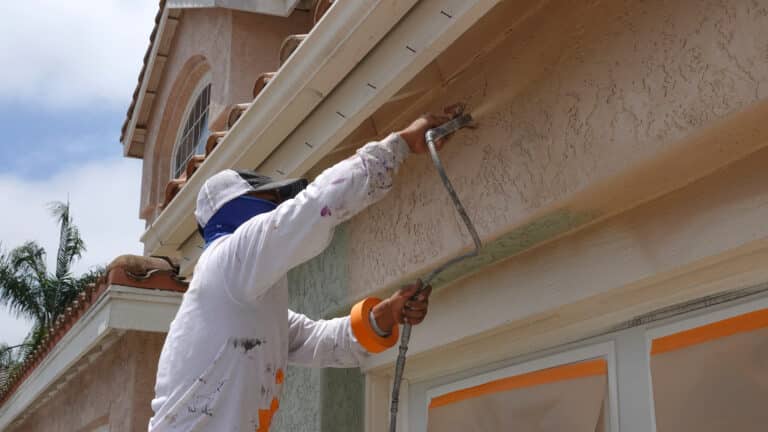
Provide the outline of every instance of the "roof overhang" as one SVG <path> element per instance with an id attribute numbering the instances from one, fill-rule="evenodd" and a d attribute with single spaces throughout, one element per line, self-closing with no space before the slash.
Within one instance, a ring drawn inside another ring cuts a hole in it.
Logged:
<path id="1" fill-rule="evenodd" d="M 182 273 L 186 273 L 196 260 L 194 245 L 180 254 L 195 233 L 196 225 L 193 215 L 196 195 L 204 180 L 220 170 L 230 168 L 254 168 L 279 178 L 302 175 L 392 97 L 473 24 L 497 4 L 498 0 L 438 0 L 406 1 L 383 0 L 355 2 L 332 8 L 263 91 L 165 210 L 158 217 L 141 237 L 146 252 L 157 255 L 182 256 Z"/>
<path id="2" fill-rule="evenodd" d="M 159 88 L 166 62 L 169 56 L 174 35 L 178 25 L 181 13 L 181 9 L 166 7 L 161 3 L 155 26 L 151 35 L 149 45 L 139 77 L 137 84 L 121 135 L 124 157 L 143 158 L 148 123 L 150 112 Z"/>
<path id="3" fill-rule="evenodd" d="M 62 339 L 0 408 L 0 430 L 6 430 L 12 423 L 22 421 L 34 412 L 34 408 L 48 400 L 72 378 L 80 372 L 125 331 L 167 332 L 182 298 L 182 293 L 162 290 L 152 290 L 116 285 L 111 285 L 90 309 L 72 327 Z"/>

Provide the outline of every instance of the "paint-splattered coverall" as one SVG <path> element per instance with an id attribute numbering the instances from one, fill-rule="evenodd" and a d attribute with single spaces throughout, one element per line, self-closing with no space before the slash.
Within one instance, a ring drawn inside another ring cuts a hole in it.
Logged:
<path id="1" fill-rule="evenodd" d="M 231 234 L 216 240 L 204 251 L 197 264 L 189 289 L 171 326 L 160 358 L 149 430 L 153 432 L 178 431 L 267 431 L 273 414 L 277 410 L 287 362 L 312 367 L 355 367 L 367 354 L 351 329 L 349 317 L 315 321 L 288 309 L 287 271 L 319 254 L 330 243 L 334 227 L 384 196 L 391 187 L 393 174 L 409 153 L 408 145 L 394 133 L 382 141 L 367 144 L 352 157 L 326 170 L 293 199 L 281 203 L 276 210 L 253 217 Z"/>

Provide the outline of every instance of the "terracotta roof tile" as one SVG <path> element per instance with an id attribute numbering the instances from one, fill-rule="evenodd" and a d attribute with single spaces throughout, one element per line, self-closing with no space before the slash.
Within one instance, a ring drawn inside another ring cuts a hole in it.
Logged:
<path id="1" fill-rule="evenodd" d="M 204 161 L 206 156 L 204 155 L 195 155 L 190 158 L 185 171 L 185 176 L 188 180 L 196 171 Z"/>
<path id="2" fill-rule="evenodd" d="M 306 38 L 308 34 L 302 34 L 298 35 L 290 35 L 284 39 L 281 45 L 279 53 L 279 64 L 281 65 L 285 63 L 291 55 L 300 45 Z"/>
<path id="3" fill-rule="evenodd" d="M 251 106 L 252 103 L 242 103 L 233 106 L 229 109 L 229 113 L 227 119 L 227 128 L 230 129 L 247 109 Z"/>
<path id="4" fill-rule="evenodd" d="M 207 158 L 215 148 L 223 139 L 226 135 L 228 131 L 217 131 L 211 133 L 208 138 L 206 143 L 205 152 Z"/>
<path id="5" fill-rule="evenodd" d="M 256 80 L 254 85 L 253 94 L 254 100 L 258 95 L 276 75 L 276 72 L 265 72 L 260 75 Z"/>
<path id="6" fill-rule="evenodd" d="M 179 192 L 186 182 L 187 181 L 186 172 L 181 177 L 170 180 L 166 186 L 164 196 L 164 200 L 161 206 L 161 209 L 165 209 Z"/>
<path id="7" fill-rule="evenodd" d="M 102 295 L 110 285 L 120 285 L 138 288 L 179 292 L 185 292 L 187 288 L 187 283 L 178 277 L 178 266 L 174 263 L 163 259 L 129 255 L 124 255 L 114 259 L 107 268 L 106 274 L 93 284 L 89 284 L 66 309 L 65 313 L 59 316 L 39 347 L 22 361 L 19 368 L 9 373 L 4 377 L 6 385 L 0 386 L 0 406 L 5 403 L 48 354 L 72 327 Z"/>

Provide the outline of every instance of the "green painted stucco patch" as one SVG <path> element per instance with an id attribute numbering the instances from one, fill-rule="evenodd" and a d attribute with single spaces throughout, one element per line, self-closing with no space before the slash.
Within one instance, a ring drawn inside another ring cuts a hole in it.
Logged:
<path id="1" fill-rule="evenodd" d="M 278 432 L 359 431 L 363 429 L 363 413 L 364 379 L 359 369 L 311 369 L 289 366 L 280 407 L 271 430 Z M 288 272 L 291 309 L 315 319 L 328 318 L 332 311 L 349 310 L 347 302 L 347 244 L 349 236 L 346 224 L 337 228 L 332 242 L 321 255 Z"/>
<path id="2" fill-rule="evenodd" d="M 436 288 L 440 287 L 470 275 L 493 264 L 523 252 L 575 229 L 597 218 L 597 214 L 590 212 L 575 212 L 568 209 L 558 209 L 531 222 L 515 229 L 490 242 L 483 245 L 479 255 L 456 264 L 437 276 L 432 285 Z"/>

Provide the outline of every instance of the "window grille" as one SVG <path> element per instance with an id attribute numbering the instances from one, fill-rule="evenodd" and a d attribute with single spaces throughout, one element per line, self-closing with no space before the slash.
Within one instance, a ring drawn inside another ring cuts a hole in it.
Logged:
<path id="1" fill-rule="evenodd" d="M 210 100 L 210 94 L 211 84 L 209 83 L 201 90 L 187 116 L 182 133 L 176 145 L 176 150 L 173 159 L 173 177 L 178 178 L 183 174 L 190 159 L 197 154 L 203 154 L 205 150 L 205 145 L 209 135 L 208 124 L 208 112 Z"/>

